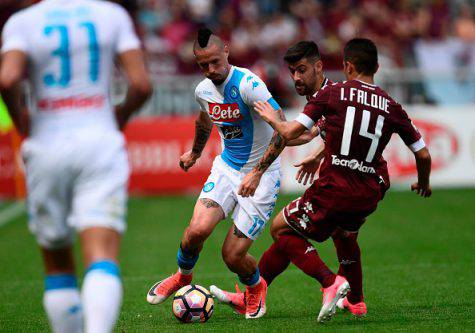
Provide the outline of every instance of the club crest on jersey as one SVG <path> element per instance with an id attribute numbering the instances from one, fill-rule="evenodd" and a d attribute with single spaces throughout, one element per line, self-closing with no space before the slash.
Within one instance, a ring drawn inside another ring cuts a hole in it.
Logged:
<path id="1" fill-rule="evenodd" d="M 243 117 L 240 111 L 237 103 L 223 104 L 213 103 L 209 103 L 209 113 L 210 117 L 213 121 L 220 122 L 235 122 L 241 120 Z"/>
<path id="2" fill-rule="evenodd" d="M 230 91 L 230 96 L 234 99 L 236 99 L 238 96 L 238 90 L 236 86 L 233 86 Z"/>

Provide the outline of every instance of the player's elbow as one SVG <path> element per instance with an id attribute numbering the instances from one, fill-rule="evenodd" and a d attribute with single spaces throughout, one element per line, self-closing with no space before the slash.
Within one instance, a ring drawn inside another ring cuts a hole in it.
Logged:
<path id="1" fill-rule="evenodd" d="M 150 98 L 153 92 L 153 86 L 150 80 L 144 80 L 140 85 L 138 89 L 139 89 L 140 93 L 143 97 L 145 99 L 146 99 Z"/>
<path id="2" fill-rule="evenodd" d="M 138 96 L 139 95 L 141 99 L 146 100 L 152 95 L 153 91 L 153 87 L 151 81 L 147 78 L 142 79 L 144 80 L 138 80 L 130 83 L 130 88 L 134 90 Z"/>

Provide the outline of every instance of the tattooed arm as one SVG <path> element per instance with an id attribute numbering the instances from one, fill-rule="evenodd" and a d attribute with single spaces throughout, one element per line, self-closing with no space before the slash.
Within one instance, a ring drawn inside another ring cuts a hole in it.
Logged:
<path id="1" fill-rule="evenodd" d="M 185 172 L 194 165 L 200 156 L 208 140 L 211 133 L 212 127 L 212 122 L 207 114 L 201 111 L 198 117 L 195 122 L 195 133 L 193 145 L 192 149 L 183 154 L 180 159 L 180 166 Z"/>
<path id="2" fill-rule="evenodd" d="M 243 179 L 238 190 L 238 194 L 244 197 L 253 196 L 259 184 L 261 178 L 264 173 L 280 154 L 286 146 L 286 142 L 280 134 L 276 131 L 275 131 L 269 145 L 260 160 L 256 165 Z M 282 110 L 280 108 L 278 112 L 280 119 L 285 120 L 285 117 Z"/>
<path id="3" fill-rule="evenodd" d="M 286 146 L 286 142 L 282 136 L 276 131 L 275 131 L 268 147 L 259 161 L 254 168 L 255 171 L 263 174 L 268 168 L 275 160 L 280 154 Z M 279 108 L 278 113 L 281 120 L 286 120 L 283 111 Z"/>

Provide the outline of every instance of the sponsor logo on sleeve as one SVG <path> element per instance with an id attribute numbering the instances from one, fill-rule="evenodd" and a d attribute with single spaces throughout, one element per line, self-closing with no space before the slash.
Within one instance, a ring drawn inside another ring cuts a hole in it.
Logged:
<path id="1" fill-rule="evenodd" d="M 209 182 L 205 184 L 203 188 L 203 192 L 207 193 L 211 191 L 211 189 L 212 191 L 215 185 L 214 182 Z"/>

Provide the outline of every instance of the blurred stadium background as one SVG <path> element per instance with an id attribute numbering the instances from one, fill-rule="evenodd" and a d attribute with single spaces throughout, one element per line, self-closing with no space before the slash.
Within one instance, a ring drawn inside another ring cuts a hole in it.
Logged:
<path id="1" fill-rule="evenodd" d="M 306 100 L 296 95 L 282 56 L 289 45 L 301 39 L 311 39 L 317 42 L 321 50 L 327 76 L 335 81 L 341 79 L 341 49 L 345 41 L 355 36 L 366 36 L 376 41 L 380 52 L 380 70 L 376 77 L 378 83 L 407 108 L 422 131 L 434 158 L 433 184 L 444 186 L 475 185 L 475 58 L 475 0 L 405 0 L 399 1 L 377 0 L 178 0 L 118 0 L 131 14 L 146 51 L 155 86 L 154 95 L 126 131 L 132 168 L 131 191 L 135 193 L 163 194 L 197 191 L 209 169 L 213 156 L 221 151 L 216 132 L 202 160 L 192 172 L 185 175 L 178 170 L 177 160 L 193 139 L 193 118 L 198 109 L 193 94 L 196 84 L 202 79 L 192 53 L 192 45 L 198 26 L 207 25 L 231 44 L 231 64 L 249 68 L 262 77 L 275 97 L 285 109 L 288 118 L 292 119 Z M 23 196 L 21 167 L 15 153 L 18 149 L 19 139 L 10 131 L 11 125 L 3 115 L 0 127 L 0 196 L 8 197 Z M 395 140 L 386 155 L 390 162 L 392 181 L 395 186 L 405 186 L 416 174 L 410 153 L 401 145 L 401 141 Z M 288 150 L 284 153 L 284 191 L 301 190 L 294 182 L 291 162 L 304 156 L 314 144 Z M 15 11 L 37 1 L 31 0 L 2 0 L 0 4 L 0 26 Z M 125 90 L 118 74 L 113 90 L 119 100 Z"/>
<path id="2" fill-rule="evenodd" d="M 380 70 L 376 77 L 377 82 L 406 107 L 428 144 L 433 158 L 432 184 L 437 188 L 432 199 L 423 202 L 407 191 L 391 191 L 377 213 L 370 218 L 361 237 L 365 275 L 365 285 L 370 319 L 357 323 L 348 316 L 336 318 L 330 325 L 318 328 L 323 331 L 348 330 L 473 331 L 475 249 L 473 241 L 475 216 L 472 207 L 475 197 L 475 0 L 335 0 L 125 0 L 119 1 L 131 14 L 144 45 L 155 86 L 154 96 L 126 129 L 130 162 L 132 167 L 130 190 L 134 197 L 129 206 L 129 230 L 125 237 L 122 264 L 126 293 L 118 331 L 183 331 L 173 320 L 168 306 L 152 309 L 144 303 L 145 290 L 151 283 L 175 269 L 174 259 L 179 238 L 192 212 L 194 197 L 186 195 L 197 193 L 208 175 L 213 158 L 220 150 L 218 135 L 214 134 L 198 164 L 187 174 L 178 169 L 178 157 L 191 146 L 197 109 L 193 94 L 196 84 L 202 79 L 194 62 L 191 46 L 198 26 L 206 24 L 231 44 L 231 64 L 250 68 L 262 77 L 291 120 L 306 100 L 296 95 L 282 56 L 289 45 L 301 39 L 312 39 L 319 44 L 328 78 L 341 79 L 341 50 L 345 41 L 355 36 L 371 37 L 377 44 L 380 52 Z M 22 199 L 25 194 L 19 149 L 21 140 L 13 129 L 4 106 L 0 103 L 0 284 L 0 331 L 46 331 L 47 323 L 40 306 L 42 275 L 39 255 L 26 227 L 27 220 Z M 262 324 L 244 322 L 219 306 L 209 325 L 212 330 L 287 331 L 291 327 L 303 331 L 314 331 L 316 307 L 320 300 L 315 283 L 292 267 L 272 288 L 269 303 L 271 307 L 264 330 Z M 232 289 L 233 276 L 217 258 L 227 225 L 220 225 L 207 244 L 197 269 L 198 284 L 218 283 Z M 408 189 L 407 184 L 417 176 L 412 155 L 399 139 L 394 139 L 385 156 L 389 161 L 393 189 Z M 286 150 L 283 155 L 283 194 L 278 203 L 278 209 L 303 189 L 294 182 L 295 168 L 291 166 L 315 146 L 315 142 L 301 147 Z M 12 13 L 37 1 L 27 0 L 0 0 L 0 29 Z M 334 251 L 329 244 L 318 247 L 324 257 L 336 267 Z M 252 252 L 258 257 L 270 242 L 270 236 L 265 233 Z M 113 94 L 119 99 L 125 90 L 118 72 Z"/>

